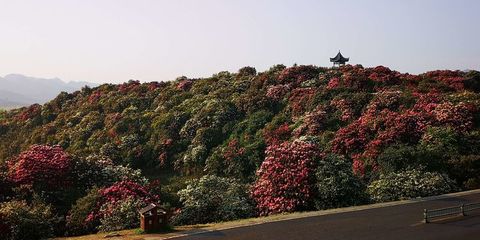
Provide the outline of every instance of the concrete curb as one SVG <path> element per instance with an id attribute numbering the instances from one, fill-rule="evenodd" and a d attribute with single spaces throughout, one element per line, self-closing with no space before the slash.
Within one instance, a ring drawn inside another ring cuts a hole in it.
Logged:
<path id="1" fill-rule="evenodd" d="M 226 230 L 235 228 L 253 226 L 268 223 L 272 223 L 281 221 L 285 221 L 303 218 L 328 215 L 340 213 L 344 213 L 372 209 L 409 204 L 443 199 L 480 193 L 480 189 L 467 191 L 428 197 L 405 200 L 390 202 L 365 205 L 317 211 L 293 213 L 282 215 L 275 215 L 270 217 L 260 218 L 253 218 L 249 223 L 248 219 L 239 221 L 248 221 L 244 223 L 240 222 L 232 225 L 223 227 L 207 226 L 201 229 L 189 230 L 182 233 L 175 234 L 175 236 L 161 237 L 146 237 L 142 239 L 149 240 L 174 239 L 176 238 L 196 235 L 216 231 Z"/>

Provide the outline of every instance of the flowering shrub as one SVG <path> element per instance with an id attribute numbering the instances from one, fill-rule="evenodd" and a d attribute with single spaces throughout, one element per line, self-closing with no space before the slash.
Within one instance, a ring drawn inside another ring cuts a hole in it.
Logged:
<path id="1" fill-rule="evenodd" d="M 193 85 L 193 81 L 188 79 L 184 79 L 186 80 L 181 80 L 177 85 L 177 89 L 185 91 L 188 91 L 192 86 Z"/>
<path id="2" fill-rule="evenodd" d="M 368 191 L 373 201 L 378 202 L 392 201 L 420 197 L 432 196 L 446 193 L 454 191 L 456 188 L 455 184 L 447 176 L 433 172 L 423 172 L 419 170 L 408 170 L 401 172 L 388 174 L 386 175 L 381 175 L 380 179 L 372 182 L 368 187 Z"/>
<path id="3" fill-rule="evenodd" d="M 287 93 L 289 92 L 290 88 L 290 86 L 288 85 L 276 85 L 274 86 L 270 86 L 267 90 L 266 96 L 271 99 L 275 101 L 278 101 L 284 98 Z"/>
<path id="4" fill-rule="evenodd" d="M 145 203 L 141 200 L 130 197 L 129 198 L 115 202 L 110 202 L 105 204 L 101 207 L 100 212 L 103 216 L 100 220 L 101 224 L 98 229 L 103 232 L 107 232 L 139 227 L 139 220 L 138 211 L 143 207 L 145 207 Z"/>
<path id="5" fill-rule="evenodd" d="M 315 67 L 310 65 L 301 65 L 283 69 L 278 77 L 278 81 L 281 83 L 292 83 L 299 84 L 303 82 L 317 77 L 319 72 L 318 68 Z"/>
<path id="6" fill-rule="evenodd" d="M 113 184 L 113 185 L 98 190 L 99 196 L 98 200 L 94 209 L 88 215 L 85 220 L 85 226 L 93 225 L 102 219 L 110 213 L 109 211 L 113 211 L 113 208 L 109 208 L 106 206 L 113 206 L 112 204 L 131 198 L 140 201 L 145 205 L 149 203 L 156 202 L 159 200 L 159 196 L 154 193 L 150 193 L 147 188 L 134 182 L 128 181 L 122 181 Z"/>
<path id="7" fill-rule="evenodd" d="M 104 156 L 98 155 L 91 155 L 86 158 L 75 159 L 73 166 L 72 175 L 76 180 L 76 183 L 83 189 L 88 189 L 94 186 L 102 187 L 111 185 L 116 182 L 127 181 L 132 181 L 144 185 L 149 181 L 142 175 L 140 170 L 135 170 L 128 166 L 119 165 L 115 165 L 112 160 Z"/>
<path id="8" fill-rule="evenodd" d="M 42 106 L 38 104 L 34 104 L 24 110 L 17 115 L 15 117 L 16 120 L 21 121 L 26 121 L 34 118 L 35 117 L 40 115 L 42 108 Z"/>
<path id="9" fill-rule="evenodd" d="M 118 86 L 118 90 L 123 93 L 127 93 L 134 90 L 140 86 L 140 82 L 137 80 L 129 80 L 128 82 L 121 84 Z"/>
<path id="10" fill-rule="evenodd" d="M 364 203 L 367 198 L 365 194 L 365 186 L 361 180 L 352 172 L 352 164 L 343 157 L 338 155 L 328 155 L 319 162 L 316 172 L 316 186 L 318 193 L 317 197 L 315 199 L 316 207 L 319 209 L 335 208 L 340 207 L 356 205 L 362 203 Z"/>
<path id="11" fill-rule="evenodd" d="M 90 95 L 88 99 L 88 101 L 90 104 L 97 103 L 98 101 L 101 97 L 102 96 L 102 92 L 100 91 L 96 91 L 91 94 Z"/>
<path id="12" fill-rule="evenodd" d="M 345 180 L 348 185 L 358 178 L 367 185 L 381 176 L 421 168 L 425 171 L 445 173 L 465 189 L 479 186 L 478 167 L 480 143 L 480 93 L 480 72 L 436 71 L 419 75 L 401 74 L 385 67 L 365 68 L 360 65 L 348 65 L 337 68 L 277 65 L 264 72 L 257 74 L 254 68 L 244 68 L 235 73 L 222 72 L 207 78 L 198 79 L 178 78 L 174 81 L 158 83 L 142 83 L 135 81 L 117 85 L 105 84 L 69 94 L 63 93 L 47 104 L 0 112 L 0 202 L 15 199 L 30 199 L 37 194 L 51 205 L 61 219 L 77 199 L 84 204 L 74 204 L 69 215 L 82 232 L 97 231 L 101 219 L 109 217 L 115 222 L 115 216 L 107 214 L 110 205 L 124 201 L 133 195 L 145 195 L 134 189 L 143 188 L 150 194 L 161 189 L 152 190 L 147 180 L 138 169 L 151 169 L 148 174 L 160 174 L 167 184 L 162 186 L 162 198 L 178 208 L 181 204 L 177 192 L 185 187 L 185 179 L 205 174 L 234 177 L 243 183 L 254 183 L 252 191 L 261 214 L 314 208 L 315 198 L 320 208 L 353 204 L 341 194 L 351 190 L 336 185 Z M 45 144 L 58 144 L 72 156 L 72 160 L 65 159 L 64 154 L 50 154 L 55 150 L 32 154 L 20 154 L 21 150 L 29 148 L 32 143 Z M 321 178 L 315 179 L 316 168 L 312 158 L 325 156 L 331 153 L 338 154 L 332 162 L 320 162 L 322 169 L 338 169 L 342 177 L 329 175 L 327 170 L 323 170 Z M 111 202 L 98 193 L 113 186 L 121 188 Z M 298 143 L 284 143 L 293 139 L 315 142 L 316 147 L 310 148 Z M 195 211 L 184 207 L 182 216 L 196 218 Z M 315 183 L 328 179 L 321 184 L 325 198 L 316 195 L 320 188 Z M 84 195 L 96 185 L 98 197 Z M 120 182 L 137 184 L 119 187 Z M 68 225 L 67 230 L 77 231 L 73 225 Z M 144 201 L 142 196 L 134 200 Z"/>
<path id="13" fill-rule="evenodd" d="M 292 113 L 292 115 L 297 116 L 301 115 L 307 108 L 308 105 L 310 105 L 313 98 L 315 92 L 313 88 L 297 88 L 292 91 L 290 96 L 289 99 L 289 103 L 291 107 Z"/>
<path id="14" fill-rule="evenodd" d="M 252 188 L 252 198 L 256 201 L 258 210 L 261 215 L 267 215 L 275 213 L 290 212 L 298 210 L 311 208 L 314 191 L 314 169 L 315 163 L 314 159 L 318 153 L 314 144 L 300 141 L 286 142 L 276 145 L 272 145 L 267 148 L 265 159 L 257 173 L 258 178 Z"/>
<path id="15" fill-rule="evenodd" d="M 378 66 L 370 70 L 373 71 L 370 73 L 369 78 L 370 79 L 375 82 L 381 83 L 385 83 L 390 85 L 392 84 L 396 84 L 398 80 L 399 73 L 394 71 L 392 71 L 388 68 L 383 66 Z"/>
<path id="16" fill-rule="evenodd" d="M 340 85 L 340 79 L 337 77 L 333 77 L 335 78 L 331 78 L 328 83 L 326 87 L 328 90 L 329 88 L 329 90 L 338 88 Z"/>
<path id="17" fill-rule="evenodd" d="M 244 154 L 245 152 L 245 148 L 239 146 L 238 140 L 234 139 L 228 143 L 227 147 L 223 152 L 223 156 L 227 161 L 231 161 L 237 157 Z"/>
<path id="18" fill-rule="evenodd" d="M 453 105 L 452 103 L 447 102 L 440 104 L 435 108 L 434 112 L 436 120 L 441 124 L 444 124 L 452 127 L 459 131 L 463 131 L 463 132 L 467 131 L 471 129 L 473 125 L 473 112 L 475 111 L 475 107 L 467 104 L 461 103 L 457 105 Z"/>
<path id="19" fill-rule="evenodd" d="M 341 113 L 340 119 L 343 121 L 347 121 L 351 120 L 354 114 L 349 102 L 345 99 L 334 99 L 329 103 L 333 106 L 338 109 Z"/>
<path id="20" fill-rule="evenodd" d="M 206 175 L 196 180 L 189 181 L 186 188 L 178 192 L 183 207 L 174 217 L 173 223 L 178 224 L 192 224 L 225 221 L 249 217 L 253 215 L 253 208 L 249 202 L 248 194 L 245 187 L 233 179 L 219 177 L 212 175 Z"/>
<path id="21" fill-rule="evenodd" d="M 71 236 L 76 235 L 87 234 L 95 231 L 97 226 L 100 224 L 100 219 L 98 218 L 93 219 L 92 212 L 99 211 L 98 207 L 101 196 L 97 188 L 92 188 L 88 193 L 88 194 L 77 200 L 70 210 L 66 218 L 66 226 L 67 230 L 66 234 Z"/>
<path id="22" fill-rule="evenodd" d="M 104 202 L 115 202 L 126 199 L 126 198 L 131 197 L 144 200 L 146 202 L 154 202 L 159 199 L 155 194 L 151 194 L 146 188 L 134 182 L 128 181 L 122 181 L 116 183 L 109 187 L 104 188 L 99 190 L 99 192 Z"/>
<path id="23" fill-rule="evenodd" d="M 305 135 L 309 136 L 307 135 L 313 136 L 318 134 L 323 130 L 325 129 L 325 123 L 327 119 L 327 113 L 324 109 L 323 106 L 318 106 L 317 108 L 310 112 L 309 112 L 304 115 L 302 124 L 296 128 L 293 133 L 295 137 L 299 137 Z"/>
<path id="24" fill-rule="evenodd" d="M 426 78 L 434 79 L 435 80 L 444 83 L 451 88 L 455 90 L 460 91 L 464 89 L 464 82 L 466 79 L 461 75 L 463 74 L 459 71 L 443 70 L 438 70 L 434 71 L 430 71 L 422 75 Z"/>
<path id="25" fill-rule="evenodd" d="M 68 176 L 71 170 L 72 164 L 71 158 L 66 154 L 60 146 L 32 145 L 29 150 L 23 152 L 8 163 L 9 167 L 8 171 L 10 179 L 17 184 L 28 185 L 35 187 L 39 186 L 48 188 L 49 189 L 65 185 L 69 182 Z"/>
<path id="26" fill-rule="evenodd" d="M 291 131 L 287 123 L 284 123 L 277 128 L 272 130 L 268 129 L 265 129 L 264 134 L 264 138 L 266 143 L 270 145 L 277 144 L 286 141 L 290 138 Z"/>

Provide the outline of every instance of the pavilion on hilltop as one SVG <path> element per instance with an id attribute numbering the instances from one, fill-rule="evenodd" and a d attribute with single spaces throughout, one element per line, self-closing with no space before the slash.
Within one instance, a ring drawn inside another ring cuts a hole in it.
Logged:
<path id="1" fill-rule="evenodd" d="M 333 58 L 330 58 L 330 62 L 333 62 L 333 66 L 341 66 L 345 65 L 345 63 L 349 61 L 349 58 L 347 58 L 343 57 L 343 56 L 340 51 L 339 51 L 337 55 Z"/>

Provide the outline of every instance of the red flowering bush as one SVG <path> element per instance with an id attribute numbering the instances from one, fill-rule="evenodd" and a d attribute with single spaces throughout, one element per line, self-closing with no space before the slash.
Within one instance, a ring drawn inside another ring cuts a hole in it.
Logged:
<path id="1" fill-rule="evenodd" d="M 223 153 L 223 157 L 228 161 L 232 161 L 236 158 L 244 154 L 245 152 L 245 148 L 240 146 L 239 147 L 239 143 L 237 139 L 234 139 L 230 141 L 227 146 L 224 150 Z"/>
<path id="2" fill-rule="evenodd" d="M 15 119 L 19 121 L 26 121 L 34 118 L 35 117 L 40 115 L 41 114 L 42 106 L 38 104 L 34 104 L 24 110 L 15 116 Z"/>
<path id="3" fill-rule="evenodd" d="M 328 83 L 326 88 L 329 89 L 335 89 L 339 87 L 340 85 L 340 79 L 337 77 L 333 77 L 335 78 L 331 78 Z"/>
<path id="4" fill-rule="evenodd" d="M 311 102 L 316 91 L 312 88 L 297 88 L 292 91 L 290 96 L 289 99 L 289 104 L 292 111 L 292 115 L 294 116 L 298 116 L 305 112 L 306 109 L 308 105 L 311 105 Z"/>
<path id="5" fill-rule="evenodd" d="M 392 84 L 396 84 L 398 81 L 399 72 L 392 71 L 388 68 L 383 66 L 378 66 L 372 69 L 371 68 L 371 72 L 368 78 L 375 82 L 381 83 L 385 83 L 390 85 Z"/>
<path id="6" fill-rule="evenodd" d="M 301 65 L 283 69 L 278 77 L 279 84 L 280 83 L 292 83 L 299 84 L 310 79 L 318 77 L 318 75 L 319 71 L 317 67 L 310 65 Z"/>
<path id="7" fill-rule="evenodd" d="M 101 207 L 109 204 L 114 204 L 126 200 L 130 198 L 132 199 L 141 201 L 146 204 L 156 202 L 159 200 L 159 196 L 155 194 L 150 192 L 147 188 L 134 182 L 130 181 L 122 181 L 113 184 L 113 185 L 98 190 L 99 195 L 97 199 L 96 205 L 92 211 L 88 215 L 85 220 L 85 225 L 91 225 L 98 222 L 106 215 L 110 214 L 106 209 Z"/>
<path id="8" fill-rule="evenodd" d="M 8 173 L 10 179 L 14 182 L 18 184 L 33 186 L 40 186 L 49 188 L 55 188 L 67 184 L 69 180 L 68 176 L 71 170 L 72 164 L 71 158 L 66 154 L 60 146 L 32 145 L 29 150 L 23 152 L 19 155 L 8 162 Z"/>
<path id="9" fill-rule="evenodd" d="M 343 121 L 347 121 L 351 120 L 354 114 L 351 104 L 348 100 L 344 99 L 334 99 L 329 103 L 341 112 L 341 114 L 340 119 Z"/>
<path id="10" fill-rule="evenodd" d="M 252 198 L 256 201 L 258 210 L 261 215 L 267 215 L 276 213 L 287 212 L 310 208 L 314 194 L 314 185 L 315 163 L 314 158 L 318 155 L 316 146 L 310 143 L 298 141 L 286 142 L 276 145 L 272 145 L 268 147 L 265 153 L 266 155 L 265 159 L 257 173 L 257 179 L 252 188 Z"/>
<path id="11" fill-rule="evenodd" d="M 153 202 L 158 200 L 158 196 L 150 194 L 148 189 L 142 186 L 137 183 L 130 181 L 122 181 L 116 183 L 109 187 L 104 188 L 99 190 L 99 192 L 104 202 L 114 202 L 125 199 L 129 197 L 139 198 L 148 202 Z"/>
<path id="12" fill-rule="evenodd" d="M 268 129 L 268 128 L 264 130 L 264 136 L 265 142 L 269 145 L 278 144 L 288 140 L 290 138 L 291 134 L 291 129 L 290 129 L 288 124 L 284 123 L 277 128 L 272 130 L 273 129 Z"/>
<path id="13" fill-rule="evenodd" d="M 89 96 L 88 101 L 90 104 L 96 103 L 101 97 L 102 95 L 102 93 L 100 90 L 96 90 L 98 91 L 95 91 Z"/>
<path id="14" fill-rule="evenodd" d="M 466 79 L 460 71 L 442 70 L 438 70 L 434 71 L 430 71 L 422 75 L 426 78 L 432 79 L 441 82 L 445 84 L 451 88 L 457 91 L 460 91 L 464 89 L 464 84 Z"/>
<path id="15" fill-rule="evenodd" d="M 192 87 L 193 83 L 193 81 L 188 79 L 183 79 L 185 80 L 181 80 L 177 85 L 177 89 L 185 91 L 187 91 Z"/>
<path id="16" fill-rule="evenodd" d="M 123 93 L 127 93 L 134 90 L 138 87 L 140 86 L 140 81 L 136 80 L 130 80 L 127 82 L 119 85 L 118 90 Z"/>

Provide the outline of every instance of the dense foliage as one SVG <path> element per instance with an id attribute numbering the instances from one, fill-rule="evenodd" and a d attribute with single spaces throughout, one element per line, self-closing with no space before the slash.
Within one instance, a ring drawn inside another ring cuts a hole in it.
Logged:
<path id="1" fill-rule="evenodd" d="M 36 239 L 54 236 L 54 230 L 53 226 L 56 222 L 55 216 L 52 212 L 51 207 L 42 203 L 29 204 L 24 201 L 11 201 L 0 204 L 0 233 L 3 239 L 15 240 Z"/>
<path id="2" fill-rule="evenodd" d="M 366 187 L 359 177 L 352 173 L 352 163 L 343 157 L 332 154 L 329 154 L 319 162 L 316 172 L 316 185 L 318 192 L 318 196 L 315 200 L 317 209 L 337 208 L 340 207 L 358 205 L 367 202 L 368 197 L 365 193 Z"/>
<path id="3" fill-rule="evenodd" d="M 245 190 L 245 186 L 232 179 L 219 177 L 212 175 L 206 175 L 197 180 L 190 181 L 187 187 L 178 193 L 182 202 L 184 207 L 175 214 L 173 221 L 178 224 L 184 224 L 205 223 L 232 220 L 253 216 L 254 211 Z"/>
<path id="4" fill-rule="evenodd" d="M 475 71 L 466 72 L 445 70 L 428 72 L 420 75 L 403 74 L 384 67 L 365 68 L 359 65 L 330 68 L 276 65 L 262 73 L 248 66 L 237 73 L 221 72 L 203 80 L 180 77 L 174 81 L 142 83 L 133 80 L 119 85 L 105 84 L 95 88 L 86 87 L 74 93 L 62 93 L 47 104 L 0 112 L 0 201 L 6 204 L 16 201 L 34 209 L 35 201 L 51 207 L 50 211 L 60 219 L 54 230 L 55 235 L 75 234 L 134 226 L 130 217 L 138 202 L 156 201 L 185 210 L 187 202 L 176 193 L 206 174 L 235 180 L 242 185 L 251 185 L 248 194 L 256 205 L 256 215 L 361 204 L 365 194 L 370 193 L 375 201 L 422 196 L 461 189 L 480 188 L 480 108 L 480 73 Z M 438 176 L 452 181 L 425 183 L 426 189 L 401 188 L 409 193 L 391 192 L 396 187 L 388 183 L 393 179 L 415 177 L 420 181 Z M 221 216 L 217 219 L 184 220 L 188 223 L 223 220 Z M 5 216 L 0 215 L 0 229 L 6 229 Z M 117 200 L 123 210 L 109 211 Z M 117 216 L 131 220 L 119 223 Z"/>
<path id="5" fill-rule="evenodd" d="M 437 173 L 429 172 L 424 172 L 417 170 L 409 170 L 380 176 L 380 179 L 372 182 L 368 187 L 368 192 L 370 193 L 372 200 L 379 202 L 387 201 L 400 200 L 412 198 L 443 194 L 455 190 L 455 187 L 452 181 L 446 176 Z"/>

